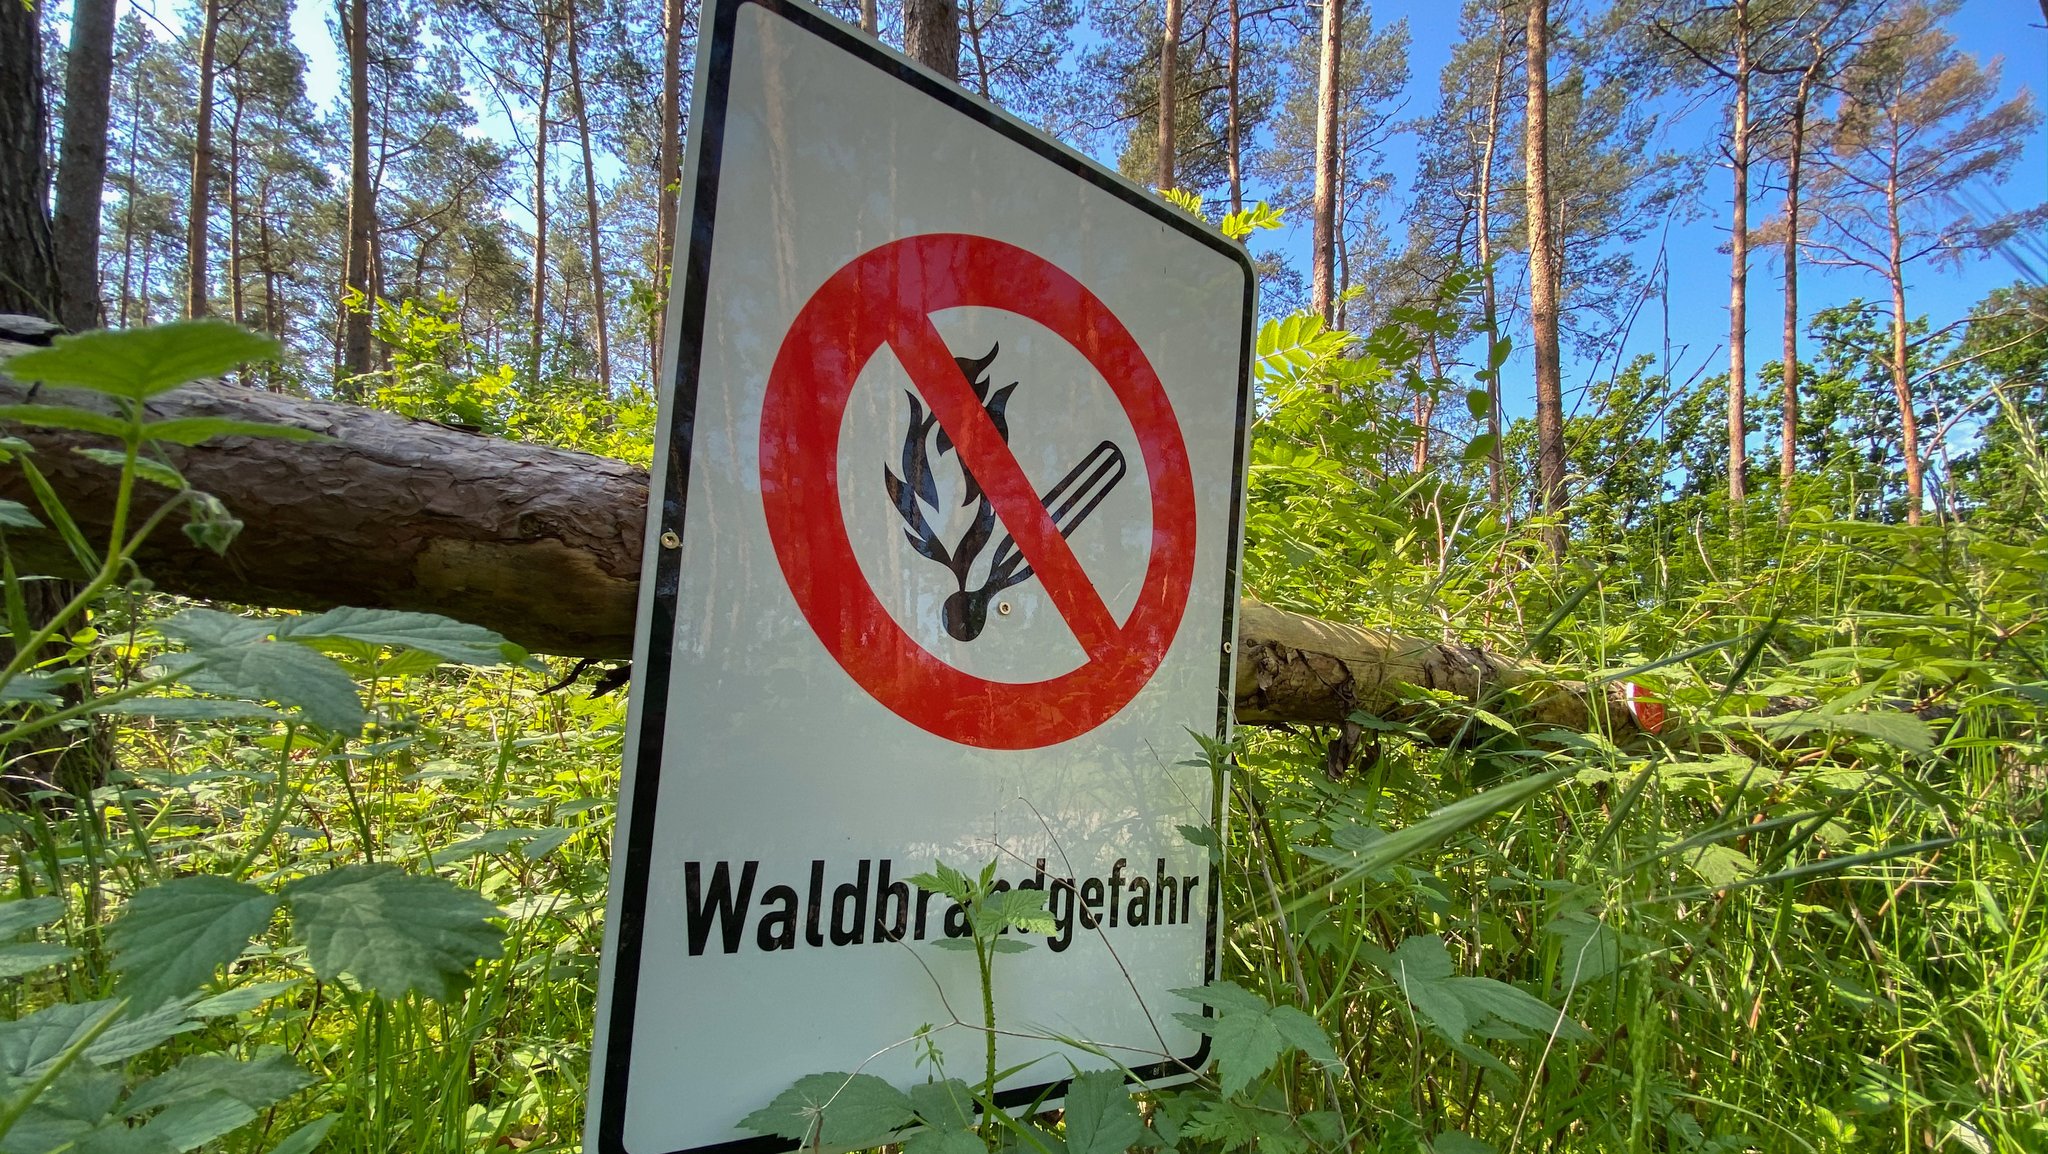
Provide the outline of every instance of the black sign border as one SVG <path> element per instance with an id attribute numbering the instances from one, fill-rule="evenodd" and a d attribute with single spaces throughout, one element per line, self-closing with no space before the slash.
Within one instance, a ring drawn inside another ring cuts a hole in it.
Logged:
<path id="1" fill-rule="evenodd" d="M 693 190 L 666 464 L 660 504 L 662 533 L 683 534 L 701 365 L 703 330 L 737 15 L 747 5 L 757 6 L 881 71 L 1238 263 L 1245 277 L 1233 474 L 1239 480 L 1232 494 L 1218 655 L 1217 738 L 1228 735 L 1233 701 L 1232 668 L 1238 588 L 1257 275 L 1245 250 L 1164 202 L 827 16 L 795 0 L 709 0 L 714 12 L 706 75 L 701 118 L 692 127 L 697 134 L 694 169 L 684 183 Z M 681 547 L 657 546 L 648 650 L 634 674 L 640 694 L 639 739 L 633 772 L 634 798 L 622 849 L 615 838 L 614 861 L 624 861 L 623 907 L 607 911 L 617 923 L 606 1052 L 592 1058 L 605 1064 L 597 1133 L 599 1154 L 628 1154 L 624 1131 L 640 958 L 657 810 L 680 576 Z M 764 1134 L 664 1154 L 779 1154 L 799 1148 L 798 1142 Z M 1213 981 L 1217 974 L 1220 903 L 1220 852 L 1211 850 L 1205 977 Z M 1133 1079 L 1149 1081 L 1187 1076 L 1205 1066 L 1211 1042 L 1206 1035 L 1195 1055 L 1132 1070 Z M 1068 1078 L 1039 1085 L 998 1091 L 997 1104 L 1008 1108 L 1063 1096 Z M 1225 788 L 1212 798 L 1212 829 L 1223 830 Z"/>

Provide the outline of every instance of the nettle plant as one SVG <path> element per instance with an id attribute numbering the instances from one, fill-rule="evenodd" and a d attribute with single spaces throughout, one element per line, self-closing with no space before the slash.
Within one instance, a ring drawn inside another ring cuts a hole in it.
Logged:
<path id="1" fill-rule="evenodd" d="M 0 903 L 0 971 L 15 1018 L 0 1023 L 0 1150 L 8 1154 L 120 1151 L 185 1152 L 233 1133 L 316 1081 L 279 1049 L 245 1058 L 184 1044 L 174 1065 L 158 1049 L 289 995 L 308 975 L 358 1017 L 380 1019 L 386 1002 L 447 997 L 462 989 L 475 962 L 501 955 L 501 909 L 449 880 L 366 859 L 307 874 L 256 870 L 299 806 L 307 772 L 338 771 L 351 798 L 349 747 L 378 737 L 383 717 L 365 706 L 356 681 L 424 673 L 443 665 L 530 665 L 534 659 L 493 632 L 429 614 L 346 608 L 316 614 L 259 618 L 194 607 L 151 620 L 131 606 L 150 588 L 133 561 L 141 544 L 175 517 L 195 543 L 224 553 L 242 526 L 216 498 L 192 488 L 159 449 L 229 437 L 319 438 L 307 430 L 209 417 L 151 419 L 146 402 L 183 384 L 278 356 L 276 343 L 228 324 L 202 321 L 68 337 L 4 363 L 5 375 L 34 386 L 31 403 L 0 406 L 0 420 L 105 437 L 110 445 L 76 450 L 119 474 L 104 541 L 90 540 L 20 438 L 0 438 L 0 456 L 24 475 L 39 508 L 0 500 L 0 576 L 12 656 L 0 670 L 0 738 L 21 842 L 12 855 L 14 900 Z M 101 939 L 85 932 L 86 949 L 26 938 L 73 915 L 91 927 L 113 882 L 69 883 L 47 839 L 37 845 L 33 832 L 61 819 L 98 827 L 100 810 L 126 802 L 118 781 L 65 788 L 33 777 L 34 759 L 85 739 L 98 716 L 119 714 L 172 722 L 252 721 L 270 732 L 252 743 L 269 769 L 268 813 L 242 815 L 258 832 L 236 853 L 223 848 L 178 860 L 206 871 L 169 877 L 168 855 L 143 844 L 141 876 Z M 28 583 L 9 535 L 55 532 L 84 580 L 45 620 L 30 617 Z M 130 599 L 128 645 L 142 671 L 113 683 L 96 682 L 75 641 L 119 614 L 98 612 L 119 595 Z M 299 969 L 299 979 L 236 984 L 221 973 L 284 920 L 299 949 L 266 950 L 266 966 Z M 328 1113 L 297 1129 L 270 1148 L 281 1154 L 309 1154 L 339 1116 Z M 374 854 L 366 812 L 353 805 L 360 854 Z M 55 1001 L 32 992 L 30 979 L 69 996 Z"/>

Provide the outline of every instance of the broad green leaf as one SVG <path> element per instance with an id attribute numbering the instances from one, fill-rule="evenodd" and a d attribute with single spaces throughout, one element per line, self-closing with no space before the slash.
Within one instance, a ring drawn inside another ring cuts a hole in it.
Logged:
<path id="1" fill-rule="evenodd" d="M 56 338 L 51 347 L 20 353 L 8 361 L 8 374 L 18 380 L 83 388 L 120 397 L 142 399 L 198 379 L 218 376 L 246 363 L 276 359 L 281 350 L 276 341 L 219 320 L 197 320 L 118 330 L 101 330 Z"/>
<path id="2" fill-rule="evenodd" d="M 1145 1136 L 1145 1127 L 1120 1073 L 1115 1071 L 1096 1071 L 1077 1075 L 1070 1084 L 1064 1100 L 1065 1138 L 1068 1154 L 1121 1154 Z"/>
<path id="3" fill-rule="evenodd" d="M 494 631 L 430 613 L 343 607 L 315 615 L 272 622 L 279 638 L 316 646 L 325 640 L 351 640 L 377 646 L 416 649 L 453 663 L 472 665 L 502 665 L 525 656 Z"/>
<path id="4" fill-rule="evenodd" d="M 123 1104 L 124 1115 L 130 1117 L 152 1110 L 219 1092 L 255 1109 L 266 1108 L 313 1082 L 313 1076 L 294 1064 L 282 1049 L 268 1048 L 249 1061 L 240 1061 L 223 1054 L 202 1054 L 189 1057 L 169 1071 L 141 1083 Z"/>
<path id="5" fill-rule="evenodd" d="M 977 1105 L 971 1089 L 958 1078 L 915 1085 L 907 1092 L 920 1122 L 936 1129 L 972 1129 L 976 1122 Z"/>
<path id="6" fill-rule="evenodd" d="M 77 1040 L 87 1035 L 105 1013 L 118 1004 L 114 999 L 80 1003 L 58 1003 L 14 1021 L 0 1023 L 0 1077 L 33 1079 L 39 1077 Z M 170 1003 L 142 1014 L 130 1008 L 87 1047 L 83 1056 L 85 1061 L 99 1066 L 121 1061 L 200 1025 L 181 1003 Z"/>
<path id="7" fill-rule="evenodd" d="M 1284 1054 L 1299 1049 L 1314 1060 L 1332 1066 L 1340 1063 L 1323 1030 L 1307 1014 L 1291 1006 L 1273 1006 L 1230 982 L 1216 982 L 1204 987 L 1171 991 L 1181 997 L 1206 1004 L 1217 1012 L 1211 1017 L 1180 1012 L 1174 1016 L 1184 1024 L 1212 1038 L 1212 1055 L 1217 1063 L 1219 1087 L 1226 1096 L 1236 1093 L 1265 1072 Z"/>
<path id="8" fill-rule="evenodd" d="M 134 1154 L 151 1151 L 168 1151 L 184 1154 L 256 1120 L 258 1111 L 228 1093 L 211 1093 L 170 1105 L 136 1127 L 117 1123 L 102 1128 L 79 1145 L 79 1154 Z"/>
<path id="9" fill-rule="evenodd" d="M 271 1149 L 270 1154 L 311 1154 L 321 1143 L 330 1129 L 339 1118 L 339 1114 L 328 1113 L 300 1127 Z"/>
<path id="10" fill-rule="evenodd" d="M 911 1099 L 878 1077 L 865 1074 L 825 1073 L 806 1076 L 778 1095 L 769 1105 L 748 1115 L 739 1124 L 741 1128 L 816 1145 L 859 1148 L 879 1144 L 911 1121 L 913 1110 Z"/>
<path id="11" fill-rule="evenodd" d="M 1567 990 L 1602 979 L 1618 970 L 1622 963 L 1622 940 L 1616 932 L 1599 920 L 1582 914 L 1575 914 L 1559 918 L 1545 927 L 1545 932 L 1559 939 L 1560 947 L 1558 971 L 1560 987 Z"/>
<path id="12" fill-rule="evenodd" d="M 281 997 L 302 985 L 297 979 L 254 983 L 194 1002 L 189 1011 L 193 1016 L 205 1018 L 233 1016 L 252 1010 L 273 999 Z"/>
<path id="13" fill-rule="evenodd" d="M 129 422 L 115 416 L 80 407 L 65 405 L 16 404 L 0 406 L 0 419 L 38 427 L 66 429 L 124 439 L 130 428 Z"/>
<path id="14" fill-rule="evenodd" d="M 42 943 L 0 944 L 0 979 L 18 978 L 68 961 L 77 956 L 78 950 L 60 944 Z"/>
<path id="15" fill-rule="evenodd" d="M 1471 1017 L 1463 1000 L 1444 983 L 1453 975 L 1454 967 L 1441 938 L 1431 935 L 1417 935 L 1404 940 L 1390 955 L 1373 949 L 1368 955 L 1395 982 L 1416 1012 L 1452 1040 L 1461 1040 L 1470 1029 Z"/>
<path id="16" fill-rule="evenodd" d="M 1876 739 L 1919 756 L 1930 756 L 1937 744 L 1933 731 L 1924 721 L 1909 713 L 1878 710 L 1867 712 L 1847 710 L 1837 712 L 1823 708 L 1752 719 L 1747 723 L 1760 734 L 1781 739 L 1796 737 L 1818 730 L 1823 730 Z"/>
<path id="17" fill-rule="evenodd" d="M 1057 920 L 1046 910 L 1047 894 L 1042 890 L 1013 890 L 986 895 L 982 903 L 983 915 L 990 919 L 994 926 L 1006 926 L 1032 933 L 1050 935 L 1058 933 Z"/>
<path id="18" fill-rule="evenodd" d="M 1513 985 L 1485 977 L 1455 977 L 1447 981 L 1454 993 L 1472 1011 L 1475 1018 L 1491 1018 L 1540 1036 L 1553 1036 L 1566 1041 L 1582 1040 L 1591 1036 L 1589 1031 L 1558 1009 Z"/>
<path id="19" fill-rule="evenodd" d="M 167 880 L 144 888 L 131 898 L 107 934 L 121 978 L 120 991 L 141 1006 L 153 1005 L 197 991 L 223 966 L 238 957 L 252 938 L 267 928 L 279 898 L 253 885 L 218 876 L 200 875 Z"/>
<path id="20" fill-rule="evenodd" d="M 125 716 L 144 716 L 173 721 L 203 722 L 208 721 L 272 721 L 284 716 L 276 710 L 253 702 L 195 698 L 174 698 L 145 696 L 114 701 L 94 708 L 91 712 Z"/>
<path id="21" fill-rule="evenodd" d="M 47 706 L 57 706 L 62 703 L 56 692 L 63 682 L 57 678 L 37 673 L 19 673 L 0 686 L 0 704 L 29 704 Z"/>
<path id="22" fill-rule="evenodd" d="M 978 1133 L 971 1129 L 951 1128 L 947 1129 L 925 1129 L 911 1136 L 904 1144 L 904 1154 L 986 1154 L 986 1145 Z"/>
<path id="23" fill-rule="evenodd" d="M 503 854 L 524 843 L 528 860 L 536 860 L 561 845 L 572 832 L 555 827 L 536 828 L 508 828 L 493 830 L 450 846 L 431 855 L 436 866 L 452 865 L 482 854 Z"/>
<path id="24" fill-rule="evenodd" d="M 136 476 L 141 479 L 174 491 L 184 490 L 189 486 L 183 476 L 170 466 L 150 458 L 138 455 L 133 462 Z M 110 449 L 81 447 L 73 450 L 78 454 L 116 471 L 125 468 L 130 463 L 122 452 Z"/>
<path id="25" fill-rule="evenodd" d="M 0 499 L 0 529 L 40 530 L 44 527 L 41 521 L 23 504 L 17 501 Z"/>
<path id="26" fill-rule="evenodd" d="M 184 445 L 195 445 L 216 437 L 239 436 L 301 441 L 325 441 L 333 439 L 316 431 L 295 426 L 215 417 L 172 418 L 149 423 L 142 428 L 147 439 Z"/>
<path id="27" fill-rule="evenodd" d="M 362 987 L 394 999 L 414 990 L 438 999 L 450 996 L 466 983 L 470 967 L 479 960 L 502 954 L 502 931 L 488 920 L 504 916 L 501 910 L 474 892 L 437 877 L 407 874 L 388 864 L 346 866 L 291 882 L 283 894 L 293 910 L 295 936 L 306 943 L 315 975 L 326 981 L 346 972 Z"/>
<path id="28" fill-rule="evenodd" d="M 234 645 L 207 646 L 192 650 L 202 663 L 177 679 L 192 689 L 225 697 L 272 701 L 300 711 L 305 720 L 331 732 L 351 736 L 359 733 L 367 719 L 354 679 L 331 659 L 303 646 L 273 641 L 258 641 Z"/>
<path id="29" fill-rule="evenodd" d="M 1430 1146 L 1431 1154 L 1498 1154 L 1495 1146 L 1458 1131 L 1444 1131 L 1431 1140 Z"/>
<path id="30" fill-rule="evenodd" d="M 1264 1109 L 1242 1102 L 1224 1100 L 1205 1104 L 1196 1111 L 1183 1129 L 1183 1135 L 1213 1142 L 1226 1151 L 1256 1149 L 1262 1154 L 1302 1154 L 1308 1147 L 1306 1136 L 1297 1131 L 1287 1113 Z"/>
<path id="31" fill-rule="evenodd" d="M 210 609 L 191 608 L 153 622 L 151 627 L 164 636 L 193 648 L 233 646 L 256 642 L 269 637 L 278 624 L 276 620 L 247 618 Z"/>
<path id="32" fill-rule="evenodd" d="M 0 939 L 11 938 L 29 929 L 48 925 L 62 916 L 64 909 L 62 901 L 53 895 L 29 899 L 22 899 L 0 902 Z"/>

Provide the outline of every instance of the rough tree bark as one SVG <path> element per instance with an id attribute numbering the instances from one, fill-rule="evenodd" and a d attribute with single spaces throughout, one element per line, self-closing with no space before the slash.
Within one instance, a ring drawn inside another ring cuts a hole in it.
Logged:
<path id="1" fill-rule="evenodd" d="M 1549 522 L 1542 531 L 1547 550 L 1555 561 L 1564 559 L 1568 532 L 1564 523 L 1566 462 L 1561 391 L 1561 360 L 1558 327 L 1558 262 L 1552 227 L 1548 170 L 1547 61 L 1549 41 L 1548 0 L 1531 0 L 1527 18 L 1527 105 L 1525 115 L 1526 216 L 1529 240 L 1530 309 L 1536 381 L 1538 506 Z"/>
<path id="2" fill-rule="evenodd" d="M 234 438 L 169 454 L 196 488 L 218 495 L 247 526 L 224 558 L 196 547 L 175 531 L 159 533 L 137 558 L 140 569 L 163 591 L 278 608 L 319 609 L 344 604 L 437 612 L 490 627 L 537 652 L 624 659 L 632 646 L 648 473 L 615 460 L 496 439 L 350 405 L 297 399 L 217 384 L 199 384 L 158 397 L 148 404 L 153 416 L 228 416 L 312 428 L 334 439 L 316 444 Z M 1639 731 L 1618 689 L 1587 690 L 1477 648 L 1419 640 L 1312 619 L 1247 601 L 1240 618 L 1236 696 L 1242 721 L 1339 725 L 1356 709 L 1415 722 L 1441 741 L 1455 735 L 1408 701 L 1403 686 L 1448 691 L 1520 721 L 1578 729 L 1601 727 L 1621 738 Z M 105 527 L 115 473 L 70 450 L 92 440 L 76 432 L 12 429 L 37 447 L 39 461 L 88 533 Z M 59 540 L 10 532 L 17 562 L 59 571 L 70 562 Z M 0 470 L 0 496 L 33 502 L 16 470 Z M 0 403 L 20 401 L 25 389 L 0 377 Z"/>
<path id="3" fill-rule="evenodd" d="M 1311 308 L 1327 324 L 1335 324 L 1336 185 L 1338 160 L 1338 118 L 1343 0 L 1323 0 L 1320 42 L 1312 232 Z"/>
<path id="4" fill-rule="evenodd" d="M 1158 102 L 1156 187 L 1162 192 L 1177 187 L 1175 174 L 1177 59 L 1182 13 L 1182 0 L 1165 0 L 1164 22 L 1160 58 Z"/>
<path id="5" fill-rule="evenodd" d="M 372 370 L 370 309 L 374 307 L 370 278 L 370 254 L 375 215 L 371 178 L 369 128 L 371 114 L 368 75 L 369 29 L 368 0 L 337 0 L 349 59 L 350 143 L 349 152 L 350 186 L 348 198 L 343 288 L 361 297 L 361 308 L 345 308 L 342 325 L 341 364 L 344 377 L 357 377 Z"/>
<path id="6" fill-rule="evenodd" d="M 576 17 L 576 5 L 572 3 L 565 7 L 568 66 L 570 70 L 571 94 L 575 108 L 583 160 L 583 176 L 586 195 L 586 220 L 595 343 L 599 366 L 599 377 L 607 396 L 612 390 L 612 376 L 609 348 L 606 286 L 592 141 L 578 48 L 579 28 Z"/>
<path id="7" fill-rule="evenodd" d="M 906 54 L 919 63 L 957 83 L 959 76 L 960 26 L 957 0 L 904 0 L 904 46 Z"/>
<path id="8" fill-rule="evenodd" d="M 1800 418 L 1798 344 L 1798 261 L 1800 249 L 1800 198 L 1806 122 L 1810 97 L 1823 58 L 1817 47 L 1812 64 L 1802 73 L 1790 113 L 1790 134 L 1786 164 L 1785 231 L 1783 242 L 1783 318 L 1782 323 L 1780 465 L 1780 524 L 1789 524 L 1797 466 L 1797 444 Z"/>
<path id="9" fill-rule="evenodd" d="M 1243 26 L 1241 0 L 1228 0 L 1229 31 L 1226 68 L 1226 158 L 1231 214 L 1242 212 L 1241 133 L 1241 102 L 1240 97 L 1241 41 Z"/>
<path id="10" fill-rule="evenodd" d="M 658 177 L 657 214 L 653 283 L 657 299 L 667 299 L 670 265 L 674 255 L 679 186 L 682 121 L 681 94 L 682 78 L 681 53 L 684 13 L 683 0 L 663 0 L 663 80 L 660 139 L 657 161 Z M 666 309 L 657 308 L 653 315 L 654 334 L 649 349 L 651 379 L 658 374 L 665 341 Z"/>
<path id="11" fill-rule="evenodd" d="M 1751 57 L 1748 0 L 1735 0 L 1736 36 L 1730 137 L 1732 170 L 1730 320 L 1727 432 L 1730 531 L 1739 537 L 1742 527 L 1742 507 L 1746 499 L 1746 374 L 1748 231 Z"/>
<path id="12" fill-rule="evenodd" d="M 100 326 L 99 258 L 102 196 L 106 177 L 112 57 L 115 28 L 115 0 L 76 0 L 73 7 L 72 33 L 67 60 L 63 131 L 56 176 L 52 242 L 59 287 L 60 323 L 75 332 Z"/>
<path id="13" fill-rule="evenodd" d="M 0 310 L 54 319 L 58 314 L 58 292 L 47 203 L 49 177 L 45 147 L 44 87 L 36 9 L 18 3 L 0 3 Z"/>
<path id="14" fill-rule="evenodd" d="M 202 27 L 199 54 L 198 94 L 195 109 L 195 139 L 188 198 L 186 315 L 195 319 L 209 314 L 208 250 L 211 200 L 211 179 L 214 163 L 213 132 L 217 29 L 219 18 L 219 0 L 206 0 L 202 7 Z"/>

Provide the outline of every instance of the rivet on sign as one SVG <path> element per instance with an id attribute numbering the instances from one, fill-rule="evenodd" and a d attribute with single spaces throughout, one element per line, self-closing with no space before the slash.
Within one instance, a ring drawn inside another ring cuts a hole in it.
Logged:
<path id="1" fill-rule="evenodd" d="M 1005 601 L 998 604 L 997 608 L 999 615 L 1008 616 L 1011 611 L 1011 604 Z"/>
<path id="2" fill-rule="evenodd" d="M 1225 654 L 1229 654 L 1233 651 L 1231 642 L 1225 642 L 1222 647 Z"/>
<path id="3" fill-rule="evenodd" d="M 663 547 L 670 549 L 680 548 L 681 541 L 679 535 L 672 529 L 663 531 L 660 537 L 660 542 Z"/>

